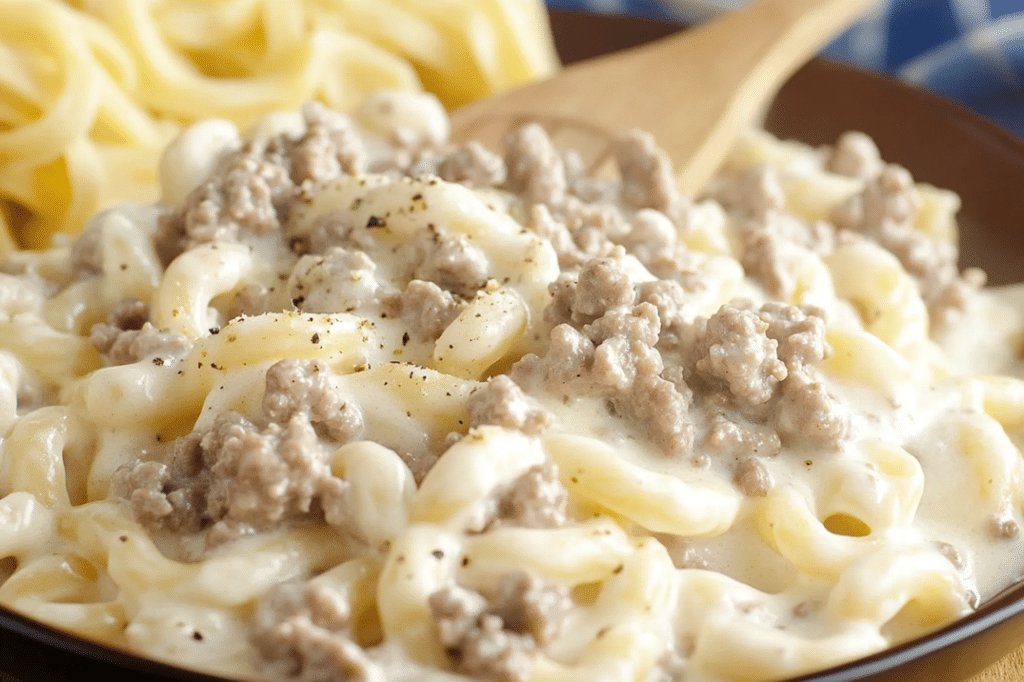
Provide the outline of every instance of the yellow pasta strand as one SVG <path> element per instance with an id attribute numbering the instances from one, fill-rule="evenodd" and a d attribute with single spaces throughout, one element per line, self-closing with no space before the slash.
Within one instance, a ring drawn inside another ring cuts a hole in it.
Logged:
<path id="1" fill-rule="evenodd" d="M 430 89 L 449 107 L 552 72 L 557 66 L 542 2 L 451 0 L 434 7 L 434 3 L 370 0 L 219 0 L 199 2 L 192 0 L 0 0 L 0 254 L 19 246 L 45 249 L 56 231 L 78 232 L 95 211 L 125 201 L 154 201 L 157 197 L 157 163 L 161 150 L 182 125 L 213 117 L 225 117 L 246 129 L 265 113 L 297 107 L 302 101 L 316 97 L 335 109 L 351 110 L 371 92 L 379 88 Z"/>

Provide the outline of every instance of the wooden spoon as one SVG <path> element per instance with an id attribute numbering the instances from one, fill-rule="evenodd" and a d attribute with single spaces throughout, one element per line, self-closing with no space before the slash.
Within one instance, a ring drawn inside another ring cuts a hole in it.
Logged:
<path id="1" fill-rule="evenodd" d="M 832 37 L 840 32 L 877 0 L 755 0 L 748 5 L 692 30 L 684 31 L 649 44 L 569 66 L 550 79 L 470 103 L 452 113 L 452 138 L 457 141 L 477 140 L 494 149 L 500 149 L 502 139 L 514 127 L 534 120 L 553 133 L 560 129 L 572 133 L 574 147 L 582 146 L 593 161 L 611 149 L 611 141 L 628 129 L 639 128 L 651 132 L 673 160 L 683 194 L 696 195 L 717 168 L 737 136 L 753 122 L 783 82 Z"/>

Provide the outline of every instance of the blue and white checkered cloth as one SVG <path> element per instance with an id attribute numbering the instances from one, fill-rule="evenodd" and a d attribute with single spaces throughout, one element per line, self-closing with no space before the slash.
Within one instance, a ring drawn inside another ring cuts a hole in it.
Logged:
<path id="1" fill-rule="evenodd" d="M 891 74 L 971 107 L 1024 137 L 1024 0 L 884 0 L 859 22 L 822 52 L 823 56 L 847 63 Z M 606 13 L 627 13 L 659 18 L 698 22 L 743 4 L 745 0 L 547 0 L 550 7 L 561 9 L 582 9 Z"/>

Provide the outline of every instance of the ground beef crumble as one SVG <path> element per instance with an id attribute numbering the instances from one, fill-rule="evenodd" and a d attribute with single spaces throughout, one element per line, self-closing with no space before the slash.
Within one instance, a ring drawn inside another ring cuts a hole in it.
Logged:
<path id="1" fill-rule="evenodd" d="M 503 489 L 495 493 L 495 509 L 493 519 L 497 524 L 533 528 L 556 528 L 565 524 L 567 520 L 568 493 L 559 479 L 557 466 L 552 461 L 532 467 Z"/>
<path id="2" fill-rule="evenodd" d="M 490 261 L 482 250 L 471 242 L 470 238 L 462 234 L 449 234 L 432 231 L 422 231 L 417 234 L 417 267 L 413 274 L 414 279 L 433 282 L 442 288 L 465 299 L 472 298 L 485 283 L 489 274 Z"/>
<path id="3" fill-rule="evenodd" d="M 458 300 L 450 293 L 432 282 L 414 279 L 408 285 L 401 295 L 399 303 L 401 316 L 411 337 L 419 341 L 435 341 L 441 334 L 458 316 L 465 304 Z"/>
<path id="4" fill-rule="evenodd" d="M 279 228 L 281 223 L 278 208 L 288 203 L 296 189 L 285 168 L 258 151 L 257 146 L 251 143 L 238 152 L 230 154 L 222 163 L 223 169 L 190 193 L 184 205 L 174 212 L 161 216 L 158 221 L 157 248 L 164 262 L 168 263 L 180 253 L 201 244 L 219 241 L 236 241 L 243 229 L 259 234 Z"/>
<path id="5" fill-rule="evenodd" d="M 76 280 L 101 274 L 103 251 L 102 245 L 103 233 L 103 221 L 96 219 L 89 222 L 71 245 L 70 262 L 73 276 Z"/>
<path id="6" fill-rule="evenodd" d="M 361 139 L 348 117 L 332 110 L 315 101 L 309 101 L 303 105 L 301 111 L 305 124 L 305 133 L 296 140 L 286 145 L 284 153 L 287 157 L 290 178 L 297 186 L 305 181 L 326 182 L 343 174 L 349 174 L 361 171 L 366 166 L 367 158 Z"/>
<path id="7" fill-rule="evenodd" d="M 712 183 L 707 194 L 717 200 L 728 210 L 734 221 L 739 251 L 739 259 L 747 275 L 762 285 L 770 296 L 790 299 L 794 289 L 789 261 L 803 257 L 798 249 L 807 249 L 819 255 L 826 255 L 834 251 L 836 243 L 836 228 L 829 223 L 820 220 L 807 222 L 785 213 L 786 199 L 778 172 L 775 168 L 766 164 L 759 164 L 741 172 L 721 177 Z"/>
<path id="8" fill-rule="evenodd" d="M 618 140 L 614 150 L 622 181 L 620 198 L 625 205 L 637 208 L 651 208 L 669 216 L 680 216 L 684 209 L 685 201 L 678 189 L 673 167 L 667 154 L 658 147 L 652 135 L 643 131 L 633 130 Z"/>
<path id="9" fill-rule="evenodd" d="M 621 240 L 629 234 L 630 227 L 622 211 L 616 204 L 599 202 L 591 203 L 584 201 L 577 197 L 569 195 L 561 207 L 560 216 L 581 247 L 585 246 L 584 242 L 594 241 L 601 244 L 610 239 Z M 589 236 L 581 238 L 585 234 Z"/>
<path id="10" fill-rule="evenodd" d="M 528 573 L 517 571 L 502 576 L 493 595 L 489 598 L 479 593 L 457 586 L 441 589 L 430 596 L 429 603 L 438 640 L 455 671 L 473 678 L 495 682 L 523 682 L 528 678 L 536 653 L 560 631 L 564 615 L 571 606 L 567 588 L 547 584 Z"/>
<path id="11" fill-rule="evenodd" d="M 611 308 L 632 304 L 636 296 L 633 283 L 613 258 L 598 258 L 588 262 L 576 277 L 566 273 L 561 274 L 549 287 L 552 299 L 544 314 L 546 320 L 554 324 L 569 322 L 576 326 L 593 322 Z"/>
<path id="12" fill-rule="evenodd" d="M 553 424 L 553 416 L 535 400 L 527 396 L 511 378 L 505 375 L 499 375 L 492 378 L 484 385 L 473 390 L 467 402 L 467 409 L 470 419 L 470 429 L 485 424 L 497 425 L 506 429 L 522 431 L 528 435 L 538 435 Z"/>
<path id="13" fill-rule="evenodd" d="M 156 461 L 146 461 L 122 467 L 116 471 L 112 479 L 112 491 L 125 497 L 130 501 L 136 519 L 144 526 L 151 529 L 163 528 L 171 531 L 191 533 L 197 532 L 207 525 L 205 492 L 209 485 L 209 473 L 205 468 L 203 453 L 200 447 L 201 434 L 193 433 L 174 441 L 167 463 Z"/>
<path id="14" fill-rule="evenodd" d="M 643 264 L 650 266 L 659 262 L 674 259 L 677 247 L 677 234 L 675 224 L 662 212 L 645 207 L 634 214 L 631 221 L 629 230 L 617 240 L 621 244 Z"/>
<path id="15" fill-rule="evenodd" d="M 690 316 L 687 312 L 690 292 L 679 281 L 672 279 L 661 279 L 642 283 L 637 286 L 638 299 L 642 303 L 649 303 L 657 309 L 660 325 L 658 344 L 659 349 L 666 349 L 675 348 L 680 344 L 682 330 Z"/>
<path id="16" fill-rule="evenodd" d="M 957 266 L 958 250 L 954 244 L 938 240 L 915 228 L 914 223 L 920 203 L 911 174 L 903 167 L 890 163 L 865 183 L 863 191 L 852 197 L 835 211 L 832 217 L 837 227 L 859 233 L 869 237 L 894 254 L 917 282 L 932 319 L 938 323 L 948 322 L 957 310 L 963 310 L 972 293 L 985 284 L 984 275 L 973 268 L 961 275 Z"/>
<path id="17" fill-rule="evenodd" d="M 770 229 L 750 229 L 742 235 L 742 254 L 740 260 L 746 275 L 763 285 L 769 296 L 787 297 L 792 294 L 789 271 L 786 265 L 787 255 L 791 243 L 786 240 Z"/>
<path id="18" fill-rule="evenodd" d="M 794 372 L 784 384 L 777 410 L 777 422 L 779 433 L 784 442 L 805 442 L 830 450 L 839 450 L 850 434 L 849 409 L 827 392 L 821 382 L 810 372 Z"/>
<path id="19" fill-rule="evenodd" d="M 217 416 L 209 430 L 192 433 L 175 441 L 168 462 L 146 461 L 123 467 L 115 474 L 115 492 L 129 499 L 139 522 L 150 529 L 180 530 L 193 533 L 209 530 L 207 544 L 215 545 L 247 532 L 271 530 L 285 520 L 311 513 L 322 514 L 327 522 L 343 531 L 346 520 L 347 483 L 331 474 L 327 453 L 317 433 L 317 427 L 332 439 L 343 441 L 355 435 L 361 427 L 361 414 L 330 390 L 323 367 L 315 361 L 282 360 L 268 371 L 263 405 L 268 422 L 261 426 L 230 410 Z"/>
<path id="20" fill-rule="evenodd" d="M 712 385 L 724 385 L 740 404 L 754 406 L 766 403 L 772 396 L 776 388 L 788 375 L 787 367 L 777 356 L 778 341 L 767 336 L 768 324 L 753 311 L 726 305 L 709 318 L 698 318 L 695 322 L 695 339 L 694 348 L 696 359 L 693 365 L 697 376 Z"/>
<path id="21" fill-rule="evenodd" d="M 778 214 L 771 214 L 763 218 L 742 223 L 739 231 L 740 251 L 740 261 L 747 275 L 762 285 L 770 296 L 791 300 L 797 288 L 791 262 L 807 257 L 804 248 L 820 256 L 826 256 L 835 250 L 839 237 L 835 228 L 825 221 L 814 221 L 809 223 Z"/>
<path id="22" fill-rule="evenodd" d="M 1019 524 L 1012 517 L 1004 517 L 992 516 L 989 521 L 989 531 L 992 537 L 1001 540 L 1016 538 L 1020 532 Z"/>
<path id="23" fill-rule="evenodd" d="M 675 456 L 683 456 L 691 451 L 694 439 L 694 428 L 688 413 L 693 398 L 687 387 L 681 387 L 678 382 L 652 375 L 646 375 L 639 378 L 634 386 L 631 405 L 634 418 L 639 419 L 649 437 L 664 453 Z"/>
<path id="24" fill-rule="evenodd" d="M 285 423 L 297 414 L 306 414 L 312 425 L 333 440 L 343 443 L 356 439 L 362 433 L 363 423 L 361 411 L 356 404 L 348 400 L 330 385 L 328 368 L 318 360 L 306 360 L 286 359 L 276 363 L 269 368 L 266 375 L 266 387 L 262 404 L 262 409 L 267 418 L 278 423 Z"/>
<path id="25" fill-rule="evenodd" d="M 765 425 L 732 419 L 721 413 L 717 413 L 710 420 L 706 442 L 718 455 L 732 457 L 736 459 L 758 457 L 774 457 L 780 453 L 782 445 L 777 433 Z"/>
<path id="26" fill-rule="evenodd" d="M 828 171 L 842 175 L 867 180 L 875 177 L 880 173 L 884 166 L 878 147 L 870 136 L 858 131 L 847 131 L 839 136 L 834 146 L 827 150 L 827 157 L 825 163 L 825 167 Z"/>
<path id="27" fill-rule="evenodd" d="M 350 609 L 347 596 L 325 586 L 297 580 L 279 584 L 267 592 L 257 605 L 250 629 L 249 638 L 258 660 L 257 665 L 277 677 L 304 682 L 328 682 L 336 680 L 359 682 L 384 682 L 383 673 L 368 657 L 362 648 L 348 637 L 346 630 L 350 620 Z"/>
<path id="28" fill-rule="evenodd" d="M 573 384 L 578 380 L 583 380 L 593 363 L 594 345 L 586 336 L 569 324 L 559 324 L 550 331 L 548 351 L 543 358 L 533 355 L 527 355 L 514 366 L 510 376 L 520 385 L 529 386 L 531 390 L 546 390 L 567 401 L 575 390 Z"/>
<path id="29" fill-rule="evenodd" d="M 663 366 L 660 354 L 650 346 L 638 340 L 631 340 L 622 336 L 616 336 L 606 340 L 595 346 L 594 359 L 589 378 L 598 390 L 605 389 L 615 396 L 629 392 L 639 377 L 655 376 L 662 371 Z"/>
<path id="30" fill-rule="evenodd" d="M 462 183 L 470 187 L 478 187 L 499 186 L 505 182 L 507 175 L 505 163 L 502 157 L 491 152 L 477 142 L 469 142 L 454 149 L 441 161 L 438 167 L 438 175 L 446 181 Z"/>
<path id="31" fill-rule="evenodd" d="M 334 247 L 342 247 L 349 250 L 370 252 L 375 247 L 376 241 L 372 234 L 372 230 L 365 229 L 365 224 L 356 224 L 345 214 L 337 212 L 330 212 L 315 218 L 308 235 L 295 235 L 290 233 L 290 238 L 295 239 L 299 247 L 308 253 L 321 254 Z"/>
<path id="32" fill-rule="evenodd" d="M 825 311 L 819 307 L 810 305 L 798 306 L 775 302 L 767 302 L 759 308 L 759 317 L 769 325 L 765 331 L 766 336 L 777 341 L 777 354 L 790 372 L 795 372 L 824 360 L 831 355 L 831 348 L 826 340 Z"/>
<path id="33" fill-rule="evenodd" d="M 560 206 L 566 195 L 567 185 L 565 164 L 562 157 L 543 128 L 536 124 L 529 124 L 519 128 L 507 137 L 505 144 L 504 161 L 507 171 L 505 188 L 519 196 L 528 204 L 543 204 L 551 208 Z"/>
<path id="34" fill-rule="evenodd" d="M 564 222 L 556 219 L 548 207 L 542 204 L 534 204 L 530 210 L 529 229 L 540 237 L 549 241 L 557 255 L 560 266 L 563 270 L 579 266 L 591 258 L 605 255 L 614 246 L 606 239 L 602 243 L 598 253 L 591 253 L 585 249 L 585 244 L 578 243 Z"/>
<path id="35" fill-rule="evenodd" d="M 660 376 L 665 367 L 658 345 L 662 319 L 657 306 L 649 302 L 635 303 L 637 289 L 615 259 L 594 259 L 586 264 L 576 278 L 564 273 L 549 288 L 552 297 L 544 318 L 555 325 L 550 334 L 548 351 L 544 359 L 529 354 L 513 368 L 512 376 L 532 388 L 540 387 L 556 396 L 585 395 L 603 398 L 610 414 L 633 421 L 664 452 L 671 455 L 684 455 L 692 447 L 694 431 L 688 415 L 691 395 L 681 376 L 672 382 Z"/>
<path id="36" fill-rule="evenodd" d="M 230 524 L 241 524 L 260 530 L 268 530 L 285 518 L 310 512 L 314 497 L 333 494 L 339 481 L 331 474 L 326 455 L 309 421 L 300 414 L 293 415 L 284 425 L 272 423 L 262 430 L 235 413 L 228 412 L 219 416 L 210 431 L 204 434 L 200 445 L 208 461 L 212 481 L 207 494 L 207 513 L 212 519 L 224 519 Z"/>
<path id="37" fill-rule="evenodd" d="M 777 172 L 774 167 L 764 164 L 758 164 L 739 173 L 723 176 L 712 181 L 705 193 L 720 203 L 723 207 L 732 212 L 745 221 L 764 221 L 785 208 L 786 198 Z"/>
<path id="38" fill-rule="evenodd" d="M 599 345 L 615 337 L 622 337 L 630 341 L 636 341 L 651 348 L 657 344 L 661 328 L 661 319 L 658 308 L 651 303 L 643 302 L 633 306 L 620 306 L 610 309 L 591 323 L 583 326 L 582 330 L 594 343 Z"/>
<path id="39" fill-rule="evenodd" d="M 106 365 L 123 365 L 147 359 L 159 366 L 172 364 L 186 355 L 193 346 L 188 338 L 176 332 L 158 329 L 149 322 L 150 313 L 148 304 L 133 298 L 127 298 L 118 302 L 108 315 L 107 321 L 93 326 L 90 335 L 90 341 L 98 349 Z"/>
<path id="40" fill-rule="evenodd" d="M 706 441 L 715 451 L 742 459 L 752 456 L 750 450 L 767 449 L 758 455 L 770 456 L 778 452 L 782 442 L 802 442 L 832 450 L 839 449 L 850 435 L 849 410 L 826 391 L 818 378 L 816 365 L 832 353 L 825 337 L 824 311 L 813 306 L 800 306 L 771 302 L 757 308 L 745 300 L 724 306 L 710 318 L 697 318 L 684 335 L 691 341 L 690 359 L 684 364 L 684 373 L 701 393 L 701 401 L 713 408 Z M 741 427 L 734 419 L 724 416 L 731 410 L 738 410 L 744 420 L 752 420 L 752 427 Z M 777 433 L 762 433 L 759 424 L 770 418 Z"/>
<path id="41" fill-rule="evenodd" d="M 739 460 L 733 467 L 733 483 L 746 497 L 765 497 L 772 486 L 772 479 L 764 464 L 759 458 L 748 457 Z"/>
<path id="42" fill-rule="evenodd" d="M 227 319 L 234 319 L 241 316 L 250 316 L 270 312 L 269 308 L 271 291 L 266 285 L 256 282 L 250 282 L 242 287 L 236 294 L 228 310 Z"/>
<path id="43" fill-rule="evenodd" d="M 290 209 L 304 182 L 326 182 L 340 175 L 364 171 L 366 162 L 362 142 L 348 118 L 315 102 L 307 102 L 301 109 L 305 130 L 298 137 L 282 134 L 270 137 L 255 137 L 237 151 L 226 154 L 211 177 L 191 192 L 182 207 L 159 218 L 156 239 L 157 250 L 165 264 L 182 252 L 200 244 L 218 241 L 237 241 L 245 232 L 257 235 L 280 229 L 287 224 Z"/>

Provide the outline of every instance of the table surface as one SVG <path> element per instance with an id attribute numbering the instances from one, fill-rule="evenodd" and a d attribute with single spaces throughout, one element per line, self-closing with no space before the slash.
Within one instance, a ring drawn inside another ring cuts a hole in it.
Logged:
<path id="1" fill-rule="evenodd" d="M 1024 682 L 1024 647 L 1021 647 L 973 678 L 970 682 Z"/>

